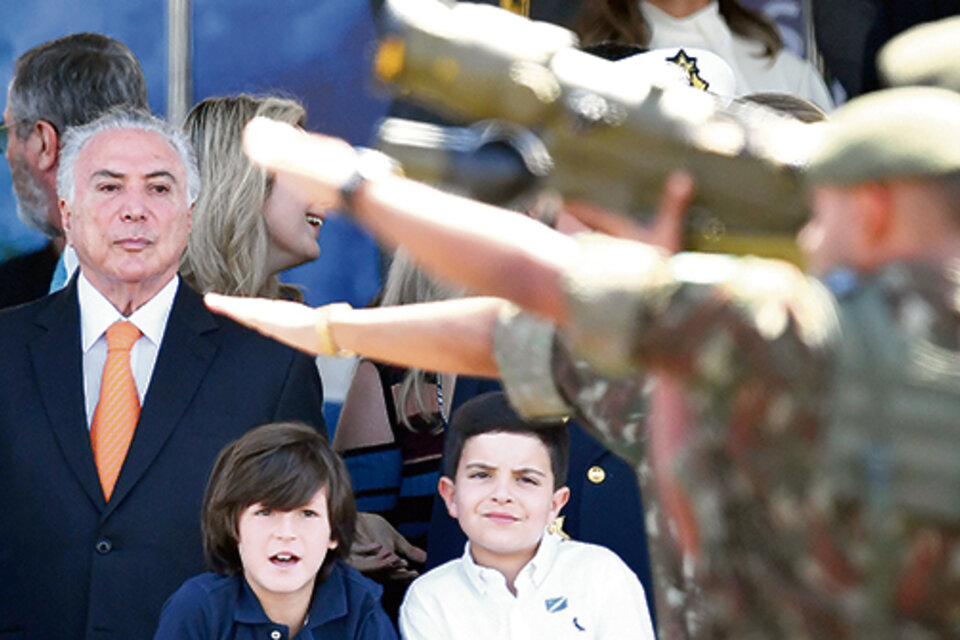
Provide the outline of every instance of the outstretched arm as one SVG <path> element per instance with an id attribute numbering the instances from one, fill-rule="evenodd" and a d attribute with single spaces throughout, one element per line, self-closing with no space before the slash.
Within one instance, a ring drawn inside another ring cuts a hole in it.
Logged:
<path id="1" fill-rule="evenodd" d="M 497 377 L 497 367 L 493 355 L 493 330 L 496 318 L 505 301 L 497 298 L 474 298 L 369 309 L 354 309 L 342 304 L 313 308 L 295 302 L 207 294 L 204 299 L 209 308 L 301 350 L 315 354 L 341 350 L 399 366 L 485 377 Z M 331 345 L 324 345 L 320 335 L 327 330 Z"/>
<path id="2" fill-rule="evenodd" d="M 356 219 L 376 234 L 380 240 L 394 246 L 403 245 L 429 271 L 461 284 L 478 293 L 506 298 L 539 315 L 562 323 L 567 313 L 561 284 L 561 267 L 578 250 L 575 241 L 520 214 L 442 192 L 426 185 L 395 176 L 386 176 L 367 183 L 355 192 L 352 209 Z M 276 122 L 257 118 L 246 127 L 245 148 L 254 161 L 273 170 L 290 172 L 305 178 L 300 184 L 315 197 L 340 202 L 340 188 L 347 183 L 357 162 L 357 152 L 342 140 L 304 132 Z"/>

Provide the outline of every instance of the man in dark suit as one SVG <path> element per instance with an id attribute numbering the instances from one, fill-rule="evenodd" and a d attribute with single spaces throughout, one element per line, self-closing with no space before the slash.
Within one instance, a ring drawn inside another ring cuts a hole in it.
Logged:
<path id="1" fill-rule="evenodd" d="M 176 129 L 142 112 L 114 112 L 66 134 L 57 181 L 66 239 L 77 251 L 81 270 L 66 289 L 0 315 L 0 637 L 60 640 L 83 638 L 151 638 L 163 602 L 187 577 L 204 570 L 199 525 L 200 506 L 207 475 L 218 450 L 250 428 L 272 420 L 304 420 L 323 430 L 320 383 L 313 360 L 206 311 L 199 296 L 177 278 L 177 268 L 190 231 L 192 205 L 199 191 L 199 178 L 189 145 Z M 133 415 L 125 445 L 103 444 L 123 430 L 122 421 L 103 408 L 114 387 L 130 391 L 116 415 Z M 110 334 L 115 326 L 132 326 L 135 343 L 118 357 Z M 119 464 L 112 478 L 106 462 L 119 448 Z"/>

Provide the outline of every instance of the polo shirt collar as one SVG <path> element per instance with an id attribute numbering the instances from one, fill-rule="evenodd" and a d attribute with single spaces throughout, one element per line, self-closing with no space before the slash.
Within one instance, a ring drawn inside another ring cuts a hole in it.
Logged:
<path id="1" fill-rule="evenodd" d="M 340 564 L 335 564 L 332 571 L 325 581 L 315 586 L 304 628 L 300 633 L 320 627 L 332 620 L 347 615 L 347 604 L 345 578 Z M 258 624 L 277 625 L 265 613 L 261 604 L 244 576 L 241 576 L 241 590 L 234 616 L 237 622 L 254 625 Z"/>

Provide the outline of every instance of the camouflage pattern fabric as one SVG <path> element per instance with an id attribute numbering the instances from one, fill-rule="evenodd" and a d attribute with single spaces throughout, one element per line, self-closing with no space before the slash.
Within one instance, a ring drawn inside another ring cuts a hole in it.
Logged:
<path id="1" fill-rule="evenodd" d="M 567 284 L 573 317 L 566 344 L 553 357 L 553 380 L 558 390 L 589 426 L 636 464 L 645 497 L 656 495 L 648 521 L 661 638 L 960 638 L 960 419 L 960 265 L 893 264 L 868 277 L 842 271 L 822 283 L 781 262 L 691 254 L 669 258 L 635 243 L 586 238 L 584 263 L 571 265 Z M 656 371 L 645 430 L 638 430 L 616 391 L 629 378 L 637 389 L 649 371 Z M 562 354 L 568 350 L 584 357 L 590 367 Z"/>

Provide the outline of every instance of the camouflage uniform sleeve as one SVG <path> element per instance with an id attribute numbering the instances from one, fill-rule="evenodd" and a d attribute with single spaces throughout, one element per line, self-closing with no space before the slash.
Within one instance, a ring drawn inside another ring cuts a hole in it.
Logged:
<path id="1" fill-rule="evenodd" d="M 500 314 L 494 332 L 494 350 L 505 392 L 518 413 L 529 419 L 553 419 L 575 415 L 580 423 L 609 446 L 629 459 L 638 459 L 644 437 L 642 426 L 647 411 L 647 384 L 645 378 L 633 376 L 612 379 L 594 372 L 585 361 L 572 355 L 565 341 L 552 324 L 524 313 L 514 305 L 507 305 Z"/>
<path id="2" fill-rule="evenodd" d="M 682 254 L 668 258 L 652 246 L 595 235 L 580 237 L 581 257 L 569 265 L 563 277 L 571 316 L 565 332 L 574 353 L 588 362 L 596 371 L 610 375 L 634 374 L 653 365 L 706 381 L 714 388 L 733 385 L 736 372 L 752 367 L 751 373 L 776 376 L 789 386 L 815 375 L 822 362 L 817 356 L 835 340 L 839 330 L 835 299 L 823 285 L 788 264 L 777 261 L 706 254 Z"/>
<path id="3" fill-rule="evenodd" d="M 500 312 L 494 330 L 494 354 L 506 395 L 519 414 L 529 419 L 549 419 L 567 416 L 573 409 L 562 396 L 554 381 L 552 373 L 552 354 L 556 334 L 554 325 L 523 312 L 516 306 L 508 304 Z"/>

